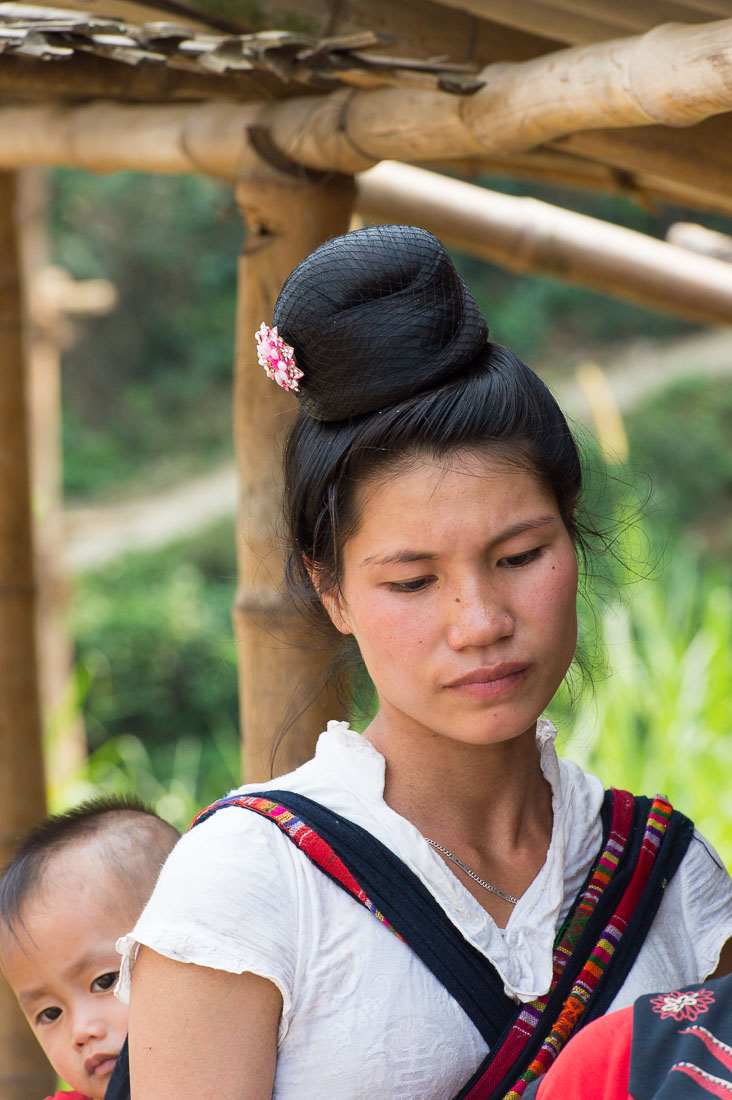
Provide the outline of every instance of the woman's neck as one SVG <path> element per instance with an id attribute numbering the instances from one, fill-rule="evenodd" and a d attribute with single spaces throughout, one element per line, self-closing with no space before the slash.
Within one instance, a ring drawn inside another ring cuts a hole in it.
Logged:
<path id="1" fill-rule="evenodd" d="M 422 833 L 450 847 L 454 844 L 480 851 L 501 851 L 507 858 L 513 851 L 541 849 L 541 863 L 552 834 L 551 790 L 541 770 L 539 749 L 533 728 L 511 739 L 492 744 L 470 744 L 387 718 L 380 712 L 364 734 L 386 759 L 385 801 L 392 809 L 412 822 Z"/>

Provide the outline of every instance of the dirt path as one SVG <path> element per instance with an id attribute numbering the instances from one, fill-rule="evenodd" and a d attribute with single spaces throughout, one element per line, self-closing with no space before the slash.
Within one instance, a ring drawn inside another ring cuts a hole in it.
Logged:
<path id="1" fill-rule="evenodd" d="M 67 510 L 64 517 L 66 544 L 64 558 L 67 571 L 74 573 L 101 566 L 127 552 L 153 549 L 176 539 L 195 534 L 217 520 L 234 516 L 236 504 L 236 469 L 231 462 L 197 479 L 192 479 L 158 494 L 137 497 L 123 504 Z M 732 331 L 714 330 L 668 344 L 657 344 L 647 341 L 635 343 L 618 359 L 600 364 L 606 372 L 620 410 L 625 412 L 654 391 L 685 375 L 702 373 L 707 376 L 732 377 Z M 586 420 L 589 412 L 582 390 L 574 381 L 551 386 L 566 412 L 575 419 Z"/>

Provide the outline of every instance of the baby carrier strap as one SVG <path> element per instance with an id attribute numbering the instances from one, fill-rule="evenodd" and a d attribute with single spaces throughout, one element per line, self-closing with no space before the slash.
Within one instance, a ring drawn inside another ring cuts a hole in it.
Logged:
<path id="1" fill-rule="evenodd" d="M 662 799 L 635 798 L 626 791 L 607 791 L 602 809 L 603 837 L 600 852 L 557 937 L 553 957 L 553 975 L 550 992 L 528 1004 L 517 1005 L 504 994 L 502 981 L 490 962 L 462 936 L 413 872 L 371 834 L 312 800 L 292 792 L 272 791 L 226 798 L 201 811 L 191 828 L 227 806 L 240 806 L 273 821 L 311 861 L 410 946 L 466 1012 L 492 1050 L 454 1100 L 522 1100 L 528 1085 L 544 1073 L 574 1031 L 607 1010 L 626 978 L 654 918 L 665 889 L 682 860 L 693 833 L 692 823 Z M 105 1100 L 129 1100 L 130 1092 L 126 1043 L 109 1082 Z"/>
<path id="2" fill-rule="evenodd" d="M 252 811 L 274 822 L 316 866 L 365 907 L 388 929 L 406 942 L 458 1002 L 489 1045 L 497 1039 L 515 1014 L 515 1003 L 505 996 L 502 981 L 492 965 L 459 931 L 415 873 L 389 849 L 369 832 L 342 816 L 305 796 L 285 791 L 269 791 L 265 793 L 225 798 L 195 817 L 192 828 L 222 808 L 236 806 Z"/>
<path id="3" fill-rule="evenodd" d="M 663 798 L 636 798 L 627 791 L 608 790 L 602 809 L 603 839 L 600 852 L 555 941 L 551 991 L 528 1004 L 516 1005 L 503 991 L 503 982 L 492 964 L 464 938 L 413 871 L 368 831 L 305 796 L 286 791 L 257 792 L 223 799 L 198 814 L 191 828 L 224 807 L 239 806 L 272 821 L 320 869 L 409 945 L 465 1011 L 492 1050 L 454 1100 L 520 1100 L 529 1082 L 542 1075 L 575 1029 L 605 1012 L 623 984 L 650 927 L 666 887 L 681 862 L 691 838 L 694 826 Z"/>
<path id="4" fill-rule="evenodd" d="M 553 977 L 549 993 L 522 1007 L 517 1019 L 454 1100 L 521 1100 L 529 1083 L 543 1076 L 573 1032 L 606 1012 L 623 985 L 650 928 L 666 888 L 681 863 L 693 835 L 693 822 L 673 809 L 665 798 L 635 798 L 629 792 L 614 790 L 606 792 L 603 813 L 604 824 L 611 819 L 598 857 L 555 941 Z"/>

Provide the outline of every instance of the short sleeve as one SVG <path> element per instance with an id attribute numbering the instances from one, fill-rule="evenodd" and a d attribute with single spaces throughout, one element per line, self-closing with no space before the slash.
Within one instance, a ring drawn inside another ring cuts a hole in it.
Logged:
<path id="1" fill-rule="evenodd" d="M 170 959 L 234 973 L 250 972 L 274 982 L 283 997 L 283 1008 L 280 1040 L 287 1030 L 297 958 L 298 923 L 296 849 L 274 824 L 237 806 L 222 809 L 184 835 L 168 857 L 151 898 L 132 932 L 118 941 L 122 964 L 116 993 L 124 1001 L 128 1000 L 132 972 L 139 945 L 143 945 Z"/>
<path id="2" fill-rule="evenodd" d="M 667 890 L 667 899 L 680 904 L 684 927 L 695 962 L 694 973 L 687 981 L 694 982 L 703 980 L 713 973 L 718 964 L 721 949 L 732 936 L 732 880 L 721 859 L 711 844 L 695 830 L 687 855 Z"/>

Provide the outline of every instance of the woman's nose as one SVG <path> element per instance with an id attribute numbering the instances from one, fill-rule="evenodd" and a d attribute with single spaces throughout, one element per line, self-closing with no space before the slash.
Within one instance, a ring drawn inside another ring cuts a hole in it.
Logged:
<path id="1" fill-rule="evenodd" d="M 495 594 L 477 590 L 458 594 L 451 597 L 447 638 L 450 647 L 457 650 L 473 647 L 488 646 L 504 638 L 512 636 L 515 630 L 515 622 L 511 611 Z"/>

